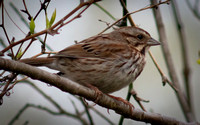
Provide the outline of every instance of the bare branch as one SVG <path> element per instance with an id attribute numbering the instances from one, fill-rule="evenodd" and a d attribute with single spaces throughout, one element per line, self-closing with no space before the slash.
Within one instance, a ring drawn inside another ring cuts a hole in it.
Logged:
<path id="1" fill-rule="evenodd" d="M 32 66 L 8 59 L 0 58 L 0 69 L 6 70 L 7 71 L 11 71 L 26 75 L 32 78 L 32 79 L 36 79 L 44 82 L 56 87 L 65 92 L 68 92 L 72 94 L 81 96 L 87 99 L 92 101 L 96 101 L 96 103 L 103 107 L 115 110 L 115 112 L 124 116 L 124 117 L 139 121 L 143 121 L 147 123 L 158 124 L 164 124 L 169 125 L 173 124 L 186 125 L 190 125 L 188 124 L 194 125 L 199 123 L 185 123 L 174 119 L 169 117 L 154 113 L 150 113 L 142 111 L 137 109 L 131 110 L 130 109 L 129 105 L 125 104 L 122 102 L 114 99 L 104 94 L 100 95 L 98 100 L 96 100 L 95 91 L 88 88 L 80 85 L 66 78 L 61 77 L 55 74 L 52 74 L 38 68 Z"/>
<path id="2" fill-rule="evenodd" d="M 19 110 L 19 111 L 12 119 L 9 123 L 9 125 L 13 125 L 15 121 L 19 119 L 20 116 L 27 110 L 29 109 L 27 108 L 35 108 L 40 110 L 45 111 L 53 115 L 67 115 L 68 116 L 76 119 L 83 123 L 83 125 L 87 125 L 87 124 L 86 120 L 82 118 L 77 116 L 77 115 L 67 113 L 67 114 L 64 113 L 66 112 L 57 112 L 50 109 L 46 107 L 39 105 L 29 104 L 29 103 L 27 104 Z"/>
<path id="3" fill-rule="evenodd" d="M 98 1 L 100 0 L 91 0 L 87 2 L 85 2 L 80 4 L 68 14 L 61 19 L 51 27 L 48 29 L 43 30 L 39 32 L 26 37 L 25 38 L 10 44 L 8 47 L 4 48 L 1 52 L 3 54 L 11 48 L 23 42 L 38 36 L 42 35 L 46 33 L 49 33 L 51 31 L 55 31 L 53 30 L 57 27 L 60 27 L 55 30 L 57 30 L 62 27 L 59 26 L 62 25 L 64 22 L 66 20 L 76 12 L 81 9 L 81 8 L 85 6 L 89 6 L 93 3 Z"/>
<path id="4" fill-rule="evenodd" d="M 140 9 L 132 12 L 128 13 L 124 16 L 118 20 L 116 21 L 108 27 L 98 34 L 101 34 L 116 24 L 122 20 L 126 18 L 130 15 L 138 12 L 152 8 L 159 6 L 157 5 L 166 4 L 167 2 L 167 5 L 170 0 L 165 0 L 167 1 L 160 2 L 157 4 L 153 5 L 143 8 Z"/>

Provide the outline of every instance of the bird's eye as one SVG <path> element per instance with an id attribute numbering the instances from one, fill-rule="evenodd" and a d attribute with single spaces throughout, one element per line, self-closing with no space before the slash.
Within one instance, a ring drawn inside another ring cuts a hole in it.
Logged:
<path id="1" fill-rule="evenodd" d="M 145 37 L 144 36 L 140 34 L 136 36 L 138 37 L 137 38 L 141 40 Z"/>

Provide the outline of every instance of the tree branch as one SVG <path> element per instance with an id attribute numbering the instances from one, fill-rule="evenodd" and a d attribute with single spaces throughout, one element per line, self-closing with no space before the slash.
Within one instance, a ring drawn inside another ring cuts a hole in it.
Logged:
<path id="1" fill-rule="evenodd" d="M 160 39 L 160 40 L 162 43 L 162 50 L 164 54 L 164 57 L 166 61 L 167 67 L 169 71 L 170 78 L 172 79 L 172 83 L 174 84 L 175 88 L 179 89 L 178 90 L 176 94 L 177 97 L 181 106 L 182 110 L 187 121 L 195 121 L 195 119 L 194 114 L 193 114 L 189 105 L 185 94 L 182 89 L 181 90 L 179 79 L 178 81 L 177 73 L 176 73 L 174 64 L 172 60 L 171 54 L 168 46 L 167 39 L 167 38 L 164 25 L 162 20 L 162 16 L 159 8 L 158 7 L 155 9 L 153 9 L 154 14 L 156 23 L 157 26 Z M 157 4 L 157 0 L 151 0 L 151 2 L 154 6 L 155 5 Z"/>
<path id="2" fill-rule="evenodd" d="M 124 116 L 124 117 L 139 121 L 142 121 L 147 123 L 156 124 L 161 124 L 172 125 L 170 124 L 179 125 L 196 125 L 200 123 L 185 123 L 174 119 L 169 117 L 154 113 L 145 112 L 137 109 L 131 110 L 130 109 L 129 105 L 125 104 L 122 102 L 114 99 L 104 94 L 100 95 L 98 100 L 97 100 L 95 95 L 95 91 L 88 88 L 80 85 L 66 78 L 61 77 L 55 74 L 50 73 L 35 67 L 26 64 L 11 60 L 2 58 L 0 58 L 0 69 L 3 70 L 10 71 L 26 75 L 32 78 L 32 79 L 36 79 L 49 84 L 56 87 L 65 92 L 68 92 L 72 94 L 81 96 L 89 100 L 94 101 L 99 105 L 104 107 L 107 108 L 115 110 L 115 112 Z"/>

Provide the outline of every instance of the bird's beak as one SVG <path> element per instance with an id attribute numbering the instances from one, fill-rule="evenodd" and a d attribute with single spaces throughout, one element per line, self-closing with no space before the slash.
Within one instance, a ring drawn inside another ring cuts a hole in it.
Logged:
<path id="1" fill-rule="evenodd" d="M 159 44 L 161 43 L 156 40 L 152 38 L 151 38 L 147 41 L 147 45 L 152 46 L 161 45 Z"/>

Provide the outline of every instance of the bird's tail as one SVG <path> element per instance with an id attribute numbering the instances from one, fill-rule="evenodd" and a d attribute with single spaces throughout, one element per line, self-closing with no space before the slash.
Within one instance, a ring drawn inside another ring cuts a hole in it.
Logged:
<path id="1" fill-rule="evenodd" d="M 19 60 L 21 62 L 34 66 L 46 66 L 50 64 L 52 64 L 55 59 L 55 58 L 41 57 L 39 58 L 27 58 Z"/>

